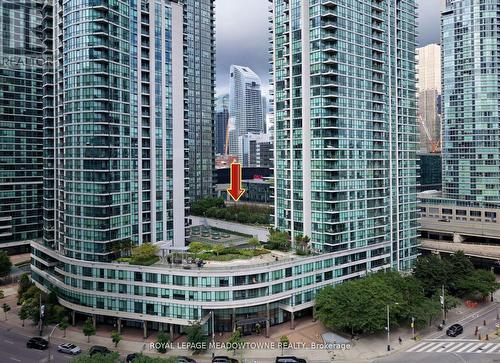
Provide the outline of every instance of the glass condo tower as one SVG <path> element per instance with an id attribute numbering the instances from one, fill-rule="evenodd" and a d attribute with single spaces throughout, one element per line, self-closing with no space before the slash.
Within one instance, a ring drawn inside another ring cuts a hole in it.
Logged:
<path id="1" fill-rule="evenodd" d="M 500 71 L 498 44 L 500 40 L 500 20 L 498 16 L 500 4 L 497 0 L 463 0 L 451 1 L 447 0 L 442 15 L 443 100 L 444 104 L 443 139 L 443 193 L 445 198 L 464 201 L 500 207 L 500 100 L 499 93 L 500 79 L 498 75 Z"/>
<path id="2" fill-rule="evenodd" d="M 391 253 L 386 265 L 403 270 L 410 268 L 417 255 L 417 164 L 418 133 L 416 115 L 415 49 L 416 45 L 416 2 L 412 0 L 391 1 L 373 0 L 274 0 L 273 5 L 273 51 L 275 100 L 275 223 L 277 228 L 288 232 L 293 236 L 308 235 L 315 249 L 324 252 L 334 252 L 370 246 L 369 256 Z M 375 268 L 376 264 L 368 263 L 367 269 Z"/>

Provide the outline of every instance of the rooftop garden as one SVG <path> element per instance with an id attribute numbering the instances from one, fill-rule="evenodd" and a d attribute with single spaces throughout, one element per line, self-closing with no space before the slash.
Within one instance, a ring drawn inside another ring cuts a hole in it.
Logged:
<path id="1" fill-rule="evenodd" d="M 215 261 L 229 261 L 241 259 L 250 259 L 254 257 L 270 253 L 268 249 L 263 248 L 260 243 L 256 238 L 251 238 L 245 245 L 246 247 L 227 247 L 221 244 L 198 242 L 193 242 L 189 244 L 188 251 L 191 257 L 202 260 Z"/>
<path id="2" fill-rule="evenodd" d="M 132 265 L 136 265 L 149 266 L 159 261 L 159 257 L 157 256 L 159 251 L 159 247 L 150 243 L 146 243 L 139 246 L 133 247 L 131 250 L 131 255 L 127 257 L 123 257 L 117 258 L 114 262 L 128 263 Z"/>
<path id="3" fill-rule="evenodd" d="M 271 208 L 259 206 L 241 205 L 227 205 L 222 198 L 207 197 L 199 200 L 192 203 L 191 208 L 191 213 L 192 215 L 218 219 L 246 224 L 258 224 L 267 225 L 270 223 L 272 210 Z"/>

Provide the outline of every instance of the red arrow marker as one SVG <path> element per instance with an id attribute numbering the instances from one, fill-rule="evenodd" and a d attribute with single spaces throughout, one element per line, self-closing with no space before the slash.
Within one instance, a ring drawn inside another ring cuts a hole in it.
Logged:
<path id="1" fill-rule="evenodd" d="M 233 200 L 236 202 L 242 197 L 245 191 L 242 187 L 242 173 L 241 164 L 232 162 L 230 170 L 230 176 L 231 182 L 230 187 L 227 191 Z"/>

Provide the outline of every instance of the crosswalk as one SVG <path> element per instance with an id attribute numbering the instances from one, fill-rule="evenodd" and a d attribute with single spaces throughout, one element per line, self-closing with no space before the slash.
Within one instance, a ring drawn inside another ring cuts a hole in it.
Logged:
<path id="1" fill-rule="evenodd" d="M 467 354 L 472 353 L 495 354 L 500 354 L 500 343 L 494 343 L 485 341 L 481 342 L 475 341 L 441 340 L 437 341 L 425 340 L 406 350 L 406 352 L 423 353 L 458 353 Z"/>

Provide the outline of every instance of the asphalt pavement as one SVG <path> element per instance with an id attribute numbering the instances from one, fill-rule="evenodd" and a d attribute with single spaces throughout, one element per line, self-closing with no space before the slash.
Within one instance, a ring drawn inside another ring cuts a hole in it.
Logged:
<path id="1" fill-rule="evenodd" d="M 26 348 L 27 337 L 14 331 L 13 329 L 8 328 L 6 329 L 0 329 L 0 362 L 5 363 L 48 363 L 49 359 L 49 350 L 44 350 L 44 351 Z M 51 363 L 69 363 L 72 357 L 61 353 L 57 352 L 57 344 L 51 343 Z"/>
<path id="2" fill-rule="evenodd" d="M 434 333 L 402 351 L 380 359 L 374 360 L 373 363 L 448 363 L 500 363 L 500 339 L 494 334 L 496 330 L 498 308 L 498 304 L 494 304 L 483 309 L 474 314 L 465 316 L 446 323 L 446 328 L 455 323 L 461 324 L 464 328 L 464 333 L 454 338 L 447 336 L 445 330 Z M 484 340 L 488 333 L 489 340 Z M 481 334 L 481 340 L 478 338 Z"/>

